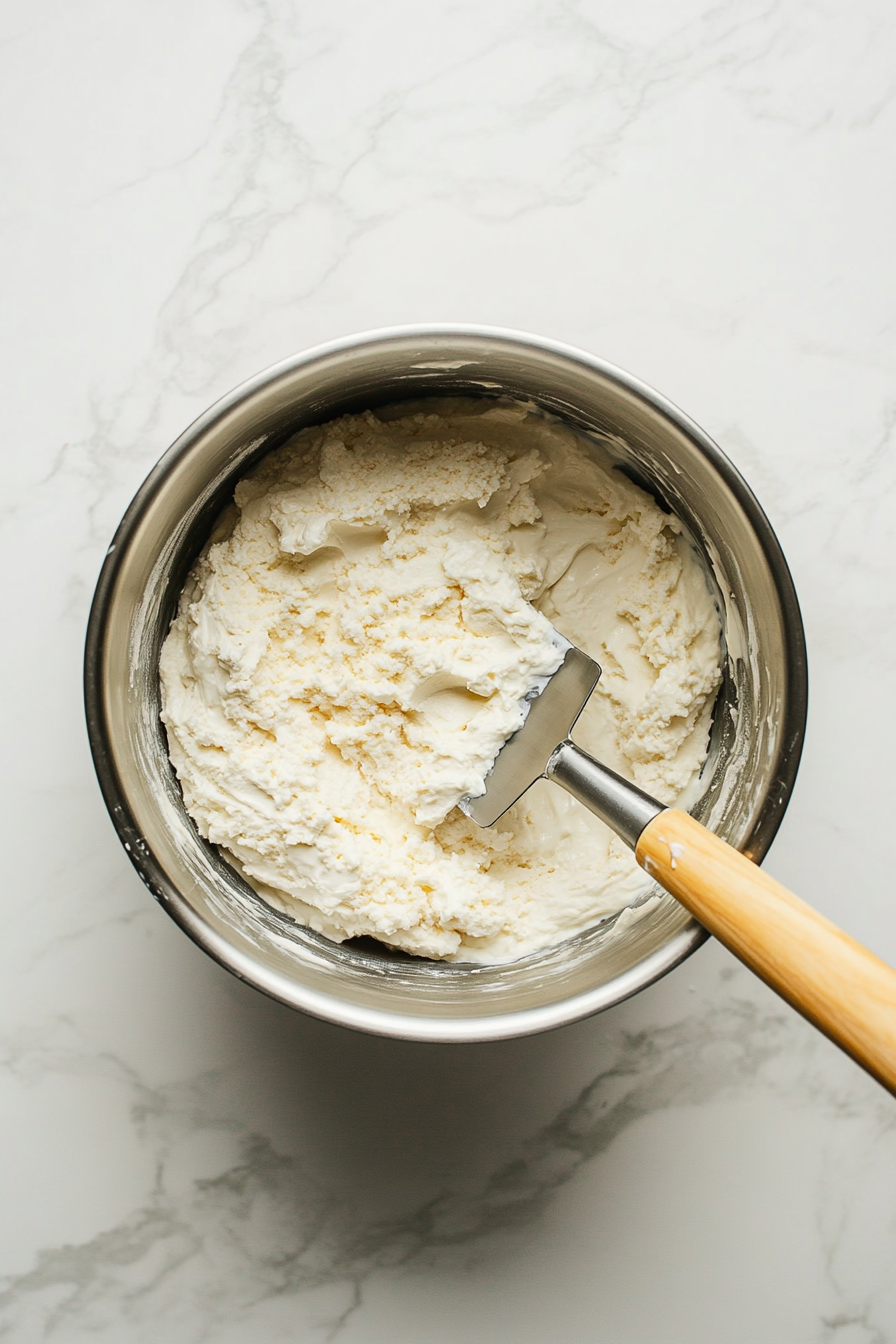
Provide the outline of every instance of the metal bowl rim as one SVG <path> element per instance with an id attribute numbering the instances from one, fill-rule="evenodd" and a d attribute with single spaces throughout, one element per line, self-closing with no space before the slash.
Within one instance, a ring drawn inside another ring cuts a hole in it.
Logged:
<path id="1" fill-rule="evenodd" d="M 435 323 L 403 325 L 374 329 L 316 345 L 281 360 L 240 383 L 196 418 L 164 453 L 138 489 L 121 520 L 102 564 L 90 611 L 85 639 L 84 692 L 88 737 L 101 792 L 122 844 L 137 830 L 114 759 L 103 696 L 105 633 L 109 610 L 123 560 L 144 515 L 170 471 L 214 423 L 256 393 L 299 368 L 364 345 L 437 337 L 480 339 L 554 355 L 614 382 L 649 404 L 689 437 L 718 472 L 748 517 L 770 569 L 781 608 L 787 657 L 785 719 L 773 781 L 778 783 L 778 798 L 768 797 L 753 831 L 744 844 L 758 863 L 765 856 L 777 832 L 793 790 L 803 746 L 808 705 L 807 655 L 803 623 L 793 580 L 777 536 L 752 490 L 719 446 L 677 405 L 629 372 L 575 346 L 516 330 L 477 324 Z M 228 971 L 286 1005 L 341 1026 L 402 1039 L 436 1042 L 492 1041 L 533 1034 L 575 1022 L 627 999 L 672 970 L 708 939 L 707 931 L 693 919 L 665 944 L 629 970 L 593 990 L 534 1009 L 462 1018 L 390 1013 L 359 1006 L 290 981 L 240 953 L 194 911 L 149 850 L 129 846 L 127 853 L 143 881 L 192 940 Z"/>

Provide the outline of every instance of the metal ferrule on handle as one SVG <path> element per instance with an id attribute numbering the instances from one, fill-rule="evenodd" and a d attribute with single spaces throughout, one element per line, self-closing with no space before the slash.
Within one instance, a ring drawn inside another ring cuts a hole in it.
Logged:
<path id="1" fill-rule="evenodd" d="M 594 759 L 568 739 L 556 748 L 548 761 L 545 776 L 559 784 L 600 818 L 634 851 L 645 826 L 666 809 L 654 799 Z"/>

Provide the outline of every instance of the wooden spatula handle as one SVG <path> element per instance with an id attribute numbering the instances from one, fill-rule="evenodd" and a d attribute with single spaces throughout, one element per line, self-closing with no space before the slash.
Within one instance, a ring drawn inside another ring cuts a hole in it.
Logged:
<path id="1" fill-rule="evenodd" d="M 887 1088 L 896 1095 L 896 972 L 686 813 L 671 809 L 661 812 L 642 830 L 635 856 L 645 871 L 667 889 L 722 943 Z"/>

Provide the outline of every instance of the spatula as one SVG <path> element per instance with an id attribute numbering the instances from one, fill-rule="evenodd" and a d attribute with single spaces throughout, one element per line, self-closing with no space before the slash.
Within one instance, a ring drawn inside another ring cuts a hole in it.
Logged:
<path id="1" fill-rule="evenodd" d="M 682 810 L 666 807 L 592 758 L 570 740 L 570 732 L 600 678 L 600 665 L 559 636 L 566 653 L 562 665 L 533 692 L 524 724 L 502 747 L 485 782 L 483 795 L 461 799 L 460 808 L 480 826 L 492 826 L 537 779 L 548 778 L 564 788 L 605 822 L 634 852 L 640 866 L 679 901 L 736 956 L 896 1096 L 896 971 Z"/>

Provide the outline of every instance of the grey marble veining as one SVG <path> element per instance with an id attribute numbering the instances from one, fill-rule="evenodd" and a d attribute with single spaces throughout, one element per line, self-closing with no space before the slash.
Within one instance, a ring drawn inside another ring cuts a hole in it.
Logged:
<path id="1" fill-rule="evenodd" d="M 896 1110 L 880 1090 L 713 946 L 626 1006 L 550 1036 L 477 1048 L 413 1046 L 358 1037 L 294 1016 L 224 976 L 153 907 L 119 849 L 93 779 L 79 701 L 83 630 L 95 576 L 119 516 L 152 463 L 190 420 L 242 378 L 303 345 L 400 321 L 457 320 L 520 327 L 579 344 L 649 380 L 701 422 L 745 473 L 779 532 L 804 606 L 813 679 L 810 725 L 797 793 L 767 865 L 775 874 L 896 963 L 890 848 L 896 635 L 891 539 L 896 490 L 896 279 L 893 272 L 896 9 L 881 0 L 846 7 L 792 0 L 577 2 L 199 0 L 128 3 L 6 0 L 0 8 L 0 277 L 4 394 L 0 402 L 0 545 L 4 623 L 3 937 L 0 941 L 0 1337 L 16 1344 L 314 1340 L 369 1344 L 563 1340 L 565 1344 L 889 1344 L 896 1339 Z"/>
<path id="2" fill-rule="evenodd" d="M 371 1043 L 316 1024 L 297 1030 L 273 1004 L 261 1013 L 277 1043 L 268 1066 L 281 1077 L 291 1062 L 325 1111 L 336 1101 L 353 1156 L 303 1125 L 293 1105 L 279 1123 L 265 1102 L 271 1083 L 251 1062 L 150 1087 L 120 1058 L 23 1043 L 9 1047 L 5 1066 L 23 1081 L 56 1075 L 106 1079 L 124 1091 L 134 1136 L 149 1155 L 151 1174 L 143 1200 L 89 1239 L 41 1248 L 29 1269 L 10 1277 L 0 1298 L 0 1323 L 11 1338 L 193 1339 L 250 1338 L 261 1327 L 270 1339 L 364 1337 L 363 1316 L 370 1287 L 464 1276 L 471 1263 L 489 1266 L 488 1292 L 506 1292 L 509 1250 L 531 1258 L 547 1213 L 592 1166 L 612 1166 L 627 1130 L 700 1111 L 721 1116 L 733 1148 L 724 1167 L 729 1185 L 742 1141 L 729 1109 L 761 1100 L 775 1119 L 805 1130 L 798 1141 L 818 1148 L 819 1186 L 813 1199 L 814 1242 L 803 1250 L 816 1264 L 822 1296 L 813 1317 L 820 1339 L 863 1327 L 856 1339 L 884 1338 L 896 1295 L 889 1268 L 896 1245 L 891 1195 L 896 1158 L 896 1118 L 886 1096 L 764 991 L 757 993 L 720 955 L 696 1009 L 657 1027 L 623 1023 L 607 1031 L 590 1024 L 560 1034 L 595 1038 L 600 1067 L 596 1075 L 544 1123 L 488 1152 L 470 1152 L 470 1127 L 489 1120 L 496 1086 L 507 1106 L 528 1079 L 508 1080 L 499 1047 L 458 1049 Z M 877 1241 L 871 1263 L 860 1263 L 865 1297 L 847 1280 L 862 1252 L 870 1217 Z M 552 1037 L 516 1044 L 519 1058 L 534 1069 L 549 1056 Z M 618 1209 L 596 1200 L 581 1234 L 597 1233 L 603 1221 L 618 1222 Z M 382 1143 L 396 1121 L 425 1135 L 420 1146 Z M 626 1172 L 632 1199 L 651 1199 L 651 1185 L 635 1171 Z M 667 1161 L 694 1160 L 672 1125 Z M 453 1125 L 452 1090 L 479 1113 Z M 450 1338 L 423 1323 L 414 1338 Z M 434 1074 L 442 1083 L 438 1100 L 424 1091 Z M 727 1338 L 749 1339 L 734 1320 Z M 519 1323 L 520 1338 L 540 1338 Z M 312 1080 L 329 1068 L 329 1084 Z"/>

